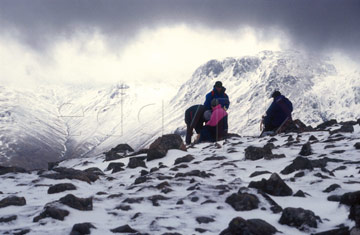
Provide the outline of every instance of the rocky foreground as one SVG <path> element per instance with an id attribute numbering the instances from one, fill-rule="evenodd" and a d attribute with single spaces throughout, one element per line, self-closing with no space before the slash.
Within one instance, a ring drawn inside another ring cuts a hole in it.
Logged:
<path id="1" fill-rule="evenodd" d="M 339 123 L 331 120 L 310 132 L 281 134 L 273 137 L 269 136 L 265 138 L 232 136 L 216 144 L 205 143 L 186 149 L 179 135 L 166 135 L 156 140 L 149 148 L 135 153 L 128 145 L 122 144 L 95 158 L 74 159 L 48 165 L 50 170 L 28 172 L 20 168 L 12 167 L 0 167 L 0 234 L 111 234 L 115 233 L 132 234 L 253 234 L 257 235 L 278 234 L 360 234 L 360 121 Z"/>

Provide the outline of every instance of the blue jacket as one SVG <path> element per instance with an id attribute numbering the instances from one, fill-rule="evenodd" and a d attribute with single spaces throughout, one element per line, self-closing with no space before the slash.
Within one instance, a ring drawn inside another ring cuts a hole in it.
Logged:
<path id="1" fill-rule="evenodd" d="M 230 103 L 228 95 L 225 93 L 226 89 L 227 88 L 223 88 L 220 93 L 217 91 L 215 87 L 214 86 L 213 90 L 206 95 L 206 99 L 204 103 L 205 109 L 208 110 L 210 109 L 211 111 L 211 101 L 214 99 L 218 99 L 218 100 L 222 107 L 225 107 L 227 110 L 229 107 Z"/>
<path id="2" fill-rule="evenodd" d="M 270 124 L 274 127 L 278 127 L 284 122 L 287 117 L 291 117 L 291 113 L 293 110 L 292 102 L 282 95 L 280 96 L 275 98 L 274 100 L 266 112 L 266 115 L 264 119 L 264 124 L 266 125 Z"/>

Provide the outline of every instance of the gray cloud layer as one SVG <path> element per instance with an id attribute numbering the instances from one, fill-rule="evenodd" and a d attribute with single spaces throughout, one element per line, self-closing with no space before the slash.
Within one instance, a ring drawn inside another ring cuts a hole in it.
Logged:
<path id="1" fill-rule="evenodd" d="M 105 0 L 99 1 L 87 0 L 0 0 L 0 33 L 5 34 L 10 34 L 35 49 L 40 50 L 50 46 L 53 41 L 74 36 L 80 31 L 89 32 L 96 30 L 120 42 L 125 43 L 141 29 L 183 23 L 207 28 L 233 30 L 246 26 L 250 26 L 266 32 L 272 32 L 273 27 L 283 30 L 294 44 L 304 46 L 310 50 L 322 51 L 337 48 L 358 57 L 360 53 L 360 0 L 354 0 L 118 0 Z"/>

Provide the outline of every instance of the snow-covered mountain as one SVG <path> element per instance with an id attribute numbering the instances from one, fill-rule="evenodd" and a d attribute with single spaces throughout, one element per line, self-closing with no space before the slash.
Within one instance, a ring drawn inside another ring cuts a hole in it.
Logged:
<path id="1" fill-rule="evenodd" d="M 134 84 L 115 84 L 114 86 L 100 89 L 91 88 L 59 87 L 30 89 L 0 88 L 0 164 L 14 164 L 29 168 L 46 167 L 46 162 L 75 157 L 96 156 L 122 142 L 129 143 L 134 149 L 144 148 L 158 136 L 164 133 L 182 132 L 185 127 L 183 117 L 185 109 L 192 105 L 203 103 L 206 94 L 217 80 L 222 81 L 227 90 L 231 103 L 229 111 L 229 130 L 244 135 L 257 135 L 260 120 L 271 100 L 268 98 L 273 90 L 278 89 L 294 103 L 294 118 L 298 118 L 309 125 L 316 125 L 323 121 L 334 118 L 340 120 L 352 120 L 360 117 L 360 72 L 343 73 L 340 68 L 330 60 L 293 51 L 277 52 L 265 51 L 256 55 L 239 58 L 227 58 L 221 61 L 212 60 L 199 67 L 188 81 L 183 84 L 177 92 L 172 88 L 164 85 Z"/>

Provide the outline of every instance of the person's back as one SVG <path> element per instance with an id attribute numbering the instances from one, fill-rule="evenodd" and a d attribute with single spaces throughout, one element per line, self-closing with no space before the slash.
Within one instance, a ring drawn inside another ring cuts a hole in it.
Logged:
<path id="1" fill-rule="evenodd" d="M 199 135 L 205 121 L 204 117 L 205 107 L 202 105 L 193 105 L 185 111 L 185 122 L 187 126 L 186 141 L 187 145 L 191 143 L 191 139 L 193 132 L 193 128 Z"/>
<path id="2" fill-rule="evenodd" d="M 225 93 L 226 89 L 227 88 L 223 87 L 221 82 L 219 81 L 217 81 L 214 86 L 212 91 L 207 94 L 206 97 L 204 104 L 204 105 L 207 110 L 211 110 L 211 101 L 216 98 L 221 105 L 221 106 L 227 110 L 229 107 L 230 103 L 228 95 Z"/>

